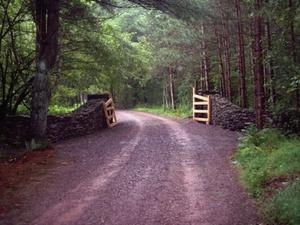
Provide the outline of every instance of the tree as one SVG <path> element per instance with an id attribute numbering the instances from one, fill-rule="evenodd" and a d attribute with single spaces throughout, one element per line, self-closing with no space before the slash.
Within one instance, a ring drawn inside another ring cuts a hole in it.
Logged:
<path id="1" fill-rule="evenodd" d="M 244 108 L 248 107 L 247 95 L 246 80 L 246 70 L 245 59 L 245 55 L 244 44 L 245 46 L 244 39 L 244 34 L 243 23 L 241 15 L 241 5 L 240 0 L 235 0 L 236 13 L 237 25 L 237 35 L 238 57 L 238 61 L 239 81 L 239 88 L 240 106 Z"/>
<path id="2" fill-rule="evenodd" d="M 205 24 L 202 22 L 200 26 L 201 28 L 202 42 L 201 40 L 202 55 L 202 59 L 201 64 L 203 78 L 200 80 L 205 82 L 201 82 L 202 90 L 206 91 L 210 91 L 211 90 L 210 71 L 210 60 L 208 51 L 207 34 L 206 34 L 207 32 Z"/>
<path id="3" fill-rule="evenodd" d="M 49 73 L 56 63 L 58 48 L 58 38 L 59 16 L 59 0 L 35 0 L 35 11 L 34 18 L 36 26 L 37 60 L 36 64 L 37 70 L 34 78 L 32 94 L 31 113 L 31 121 L 32 137 L 36 146 L 31 146 L 34 147 L 43 148 L 46 143 L 47 146 L 46 138 L 47 114 L 50 95 L 49 90 Z"/>
<path id="4" fill-rule="evenodd" d="M 56 61 L 58 49 L 58 38 L 59 16 L 59 0 L 49 1 L 51 0 L 35 0 L 34 5 L 34 11 L 37 34 L 37 71 L 33 83 L 31 117 L 32 136 L 34 141 L 42 144 L 46 139 L 47 112 L 49 101 L 49 72 L 54 66 Z M 131 2 L 145 6 L 154 7 L 178 16 L 186 16 L 189 11 L 192 16 L 196 16 L 196 10 L 193 9 L 198 5 L 193 2 L 186 4 L 179 1 L 174 4 L 174 2 L 168 1 L 163 2 L 155 0 L 147 1 L 132 0 Z M 105 5 L 109 7 L 114 6 L 113 2 L 106 0 L 99 1 L 95 1 L 102 5 Z"/>
<path id="5" fill-rule="evenodd" d="M 27 102 L 28 97 L 32 81 L 32 77 L 28 71 L 33 71 L 34 53 L 34 46 L 33 41 L 34 27 L 30 19 L 30 14 L 28 8 L 28 2 L 14 1 L 0 1 L 0 21 L 2 25 L 0 31 L 0 71 L 1 77 L 0 90 L 0 118 L 3 118 L 7 115 L 12 115 L 16 114 L 18 108 L 21 103 Z"/>
<path id="6" fill-rule="evenodd" d="M 151 54 L 149 49 L 155 49 L 159 55 L 153 63 L 153 74 L 161 74 L 168 85 L 169 96 L 173 95 L 174 105 L 178 99 L 181 83 L 192 82 L 201 71 L 206 89 L 220 87 L 220 91 L 235 103 L 239 98 L 241 106 L 247 106 L 247 96 L 256 96 L 254 102 L 249 98 L 249 106 L 257 109 L 257 121 L 261 120 L 264 109 L 264 98 L 268 101 L 270 97 L 279 99 L 277 106 L 286 105 L 288 101 L 292 100 L 296 106 L 300 104 L 296 94 L 299 90 L 299 59 L 297 52 L 300 44 L 295 40 L 299 32 L 299 22 L 296 13 L 300 6 L 298 2 L 290 0 L 266 1 L 243 1 L 235 0 L 235 4 L 229 1 L 174 1 L 168 0 L 164 1 L 152 0 L 147 1 L 135 0 L 127 1 L 149 8 L 156 8 L 177 18 L 184 19 L 198 26 L 203 29 L 193 29 L 185 24 L 191 30 L 182 32 L 173 27 L 166 31 L 160 29 L 151 37 L 149 33 L 144 44 L 141 40 L 147 31 L 131 26 L 131 30 L 122 36 L 123 31 L 116 33 L 121 36 L 119 42 L 117 37 L 111 38 L 107 37 L 102 33 L 97 34 L 89 32 L 88 38 L 58 38 L 59 32 L 59 24 L 63 24 L 65 18 L 58 16 L 62 5 L 67 3 L 79 6 L 92 6 L 96 4 L 104 5 L 108 9 L 132 6 L 120 1 L 101 0 L 89 1 L 63 1 L 37 0 L 32 2 L 32 6 L 36 30 L 37 53 L 36 72 L 32 92 L 32 130 L 34 139 L 46 139 L 45 133 L 48 103 L 50 96 L 49 89 L 50 75 L 57 73 L 66 73 L 66 66 L 73 67 L 81 81 L 87 80 L 85 88 L 90 88 L 90 80 L 97 80 L 95 85 L 105 87 L 108 83 L 112 92 L 124 92 L 125 87 L 121 87 L 117 76 L 119 72 L 125 84 L 135 89 L 140 88 L 144 94 L 149 78 L 150 62 L 137 56 Z M 270 46 L 264 39 L 262 27 L 263 23 L 262 12 L 267 12 L 263 15 L 269 21 L 268 40 L 273 40 Z M 276 97 L 274 93 L 264 96 L 264 84 L 272 81 L 272 89 L 276 90 Z M 86 7 L 86 11 L 92 12 L 88 16 L 94 18 L 103 12 L 98 8 Z M 88 62 L 79 69 L 73 66 L 70 59 L 75 59 L 82 62 Z M 253 70 L 254 84 L 246 79 L 251 70 L 251 59 L 253 59 Z M 76 28 L 75 22 L 69 31 L 79 34 L 81 27 Z M 96 27 L 103 31 L 107 29 L 115 30 L 109 25 L 100 27 L 99 23 Z M 253 14 L 253 25 L 250 29 L 243 25 L 250 22 Z M 80 50 L 72 48 L 72 40 L 79 44 Z M 88 79 L 82 79 L 81 71 L 86 71 Z M 74 54 L 63 52 L 65 50 L 74 50 Z M 121 67 L 126 67 L 127 75 L 122 72 Z M 110 63 L 114 63 L 115 67 L 103 66 Z M 89 45 L 90 41 L 95 46 L 94 51 Z M 62 52 L 58 51 L 58 42 L 62 47 Z M 18 39 L 14 35 L 9 38 L 13 41 Z M 97 76 L 94 70 L 101 71 L 101 75 Z M 181 38 L 183 32 L 188 34 L 185 38 Z M 115 54 L 116 49 L 120 50 L 120 55 Z M 2 80 L 3 86 L 8 87 L 7 83 Z M 146 65 L 139 70 L 137 65 Z M 89 27 L 89 23 L 85 23 L 82 27 Z M 266 68 L 267 63 L 270 67 L 269 73 Z M 252 41 L 252 50 L 250 55 L 250 45 Z M 231 43 L 237 43 L 238 49 Z M 258 127 L 262 127 L 262 123 L 258 122 Z M 252 2 L 255 7 L 248 7 Z M 147 73 L 145 80 L 142 73 Z M 215 9 L 216 4 L 222 6 Z M 151 87 L 155 82 L 149 82 Z M 3 93 L 8 94 L 7 88 Z M 137 34 L 128 34 L 135 31 Z M 254 86 L 256 91 L 251 91 Z M 6 25 L 10 22 L 5 20 Z M 199 70 L 199 61 L 201 65 Z"/>
<path id="7" fill-rule="evenodd" d="M 265 108 L 264 89 L 264 76 L 263 59 L 262 36 L 262 16 L 260 15 L 262 7 L 262 1 L 260 0 L 255 0 L 254 4 L 255 14 L 254 18 L 253 19 L 253 43 L 252 47 L 253 51 L 253 58 L 254 62 L 253 69 L 254 80 L 255 92 L 255 103 L 256 121 L 256 125 L 259 130 L 263 128 L 264 124 L 264 112 Z"/>

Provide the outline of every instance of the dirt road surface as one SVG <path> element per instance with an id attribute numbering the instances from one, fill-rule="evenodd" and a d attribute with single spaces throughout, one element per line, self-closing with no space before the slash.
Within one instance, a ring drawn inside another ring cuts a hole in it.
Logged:
<path id="1" fill-rule="evenodd" d="M 120 225 L 250 225 L 259 224 L 255 206 L 238 183 L 236 173 L 232 167 L 230 158 L 236 145 L 237 134 L 217 127 L 203 125 L 187 120 L 172 120 L 144 113 L 125 111 L 119 111 L 117 115 L 119 122 L 115 128 L 107 130 L 91 135 L 58 143 L 55 147 L 57 153 L 51 163 L 41 173 L 33 175 L 23 186 L 19 187 L 16 194 L 21 201 L 17 207 L 4 215 L 0 220 L 0 224 L 11 225 L 70 225 L 89 225 L 93 224 Z"/>

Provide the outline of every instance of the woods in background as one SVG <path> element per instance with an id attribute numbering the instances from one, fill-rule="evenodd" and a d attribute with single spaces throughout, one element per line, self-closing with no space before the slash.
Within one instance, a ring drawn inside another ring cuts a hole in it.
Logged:
<path id="1" fill-rule="evenodd" d="M 225 97 L 245 108 L 254 108 L 256 112 L 256 125 L 260 130 L 264 125 L 264 115 L 270 116 L 281 126 L 290 131 L 300 131 L 299 113 L 300 101 L 299 97 L 300 73 L 300 2 L 293 0 L 254 0 L 172 1 L 131 1 L 147 8 L 142 8 L 127 1 L 63 1 L 18 1 L 6 0 L 0 2 L 0 18 L 1 22 L 0 37 L 0 70 L 1 74 L 0 93 L 0 114 L 2 119 L 7 115 L 13 115 L 27 108 L 31 112 L 33 132 L 33 136 L 40 138 L 44 136 L 48 104 L 73 105 L 82 93 L 110 91 L 120 106 L 131 107 L 140 104 L 162 104 L 173 109 L 177 107 L 191 107 L 191 88 L 197 83 L 202 90 L 219 92 Z"/>

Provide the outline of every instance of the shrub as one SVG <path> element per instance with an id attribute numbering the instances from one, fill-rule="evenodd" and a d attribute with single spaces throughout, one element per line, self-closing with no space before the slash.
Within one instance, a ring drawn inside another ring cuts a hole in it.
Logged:
<path id="1" fill-rule="evenodd" d="M 261 207 L 266 207 L 264 211 L 268 221 L 272 224 L 281 224 L 296 225 L 300 224 L 300 182 L 299 178 L 300 170 L 300 140 L 296 137 L 284 137 L 279 131 L 272 129 L 265 129 L 257 132 L 256 127 L 252 126 L 245 130 L 244 136 L 240 139 L 239 148 L 235 155 L 235 158 L 240 169 L 240 175 L 243 183 L 252 196 L 256 197 L 261 202 L 268 202 Z M 270 187 L 272 193 L 279 193 L 273 197 L 269 195 L 263 195 L 263 193 L 270 193 Z M 272 182 L 279 182 L 285 185 L 281 186 L 272 185 Z M 284 186 L 287 189 L 281 190 Z"/>
<path id="2" fill-rule="evenodd" d="M 300 223 L 300 180 L 298 180 L 281 192 L 275 196 L 267 206 L 265 212 L 268 217 L 268 220 L 273 224 L 299 225 Z"/>

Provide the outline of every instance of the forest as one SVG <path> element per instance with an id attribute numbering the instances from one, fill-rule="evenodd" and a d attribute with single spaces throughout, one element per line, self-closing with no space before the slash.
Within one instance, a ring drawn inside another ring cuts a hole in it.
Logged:
<path id="1" fill-rule="evenodd" d="M 107 91 L 112 93 L 119 107 L 130 108 L 139 105 L 158 105 L 173 109 L 191 107 L 191 88 L 196 85 L 202 90 L 219 92 L 223 96 L 242 107 L 254 108 L 256 112 L 256 124 L 259 129 L 263 128 L 265 115 L 271 116 L 275 123 L 289 132 L 299 131 L 300 47 L 300 3 L 294 0 L 212 1 L 187 1 L 183 2 L 135 1 L 24 1 L 6 0 L 1 2 L 1 28 L 0 32 L 1 64 L 0 118 L 21 113 L 29 113 L 32 118 L 33 136 L 43 136 L 48 106 L 69 107 L 80 104 L 85 94 Z"/>
<path id="2" fill-rule="evenodd" d="M 31 122 L 30 138 L 42 142 L 46 140 L 47 115 L 69 112 L 83 104 L 88 94 L 111 92 L 118 109 L 130 109 L 138 107 L 155 108 L 172 112 L 185 111 L 187 115 L 191 115 L 193 87 L 208 93 L 217 93 L 240 107 L 254 109 L 256 123 L 245 130 L 245 135 L 241 138 L 237 154 L 233 157 L 233 161 L 242 172 L 241 179 L 252 196 L 265 200 L 265 191 L 269 186 L 280 183 L 292 184 L 270 204 L 265 213 L 274 216 L 273 221 L 293 221 L 286 224 L 299 224 L 300 219 L 298 214 L 300 190 L 299 176 L 300 92 L 300 1 L 294 0 L 148 0 L 0 0 L 0 125 L 8 117 L 19 115 L 29 115 Z M 0 143 L 5 141 L 5 132 L 0 129 Z M 271 125 L 272 129 L 263 129 Z"/>

